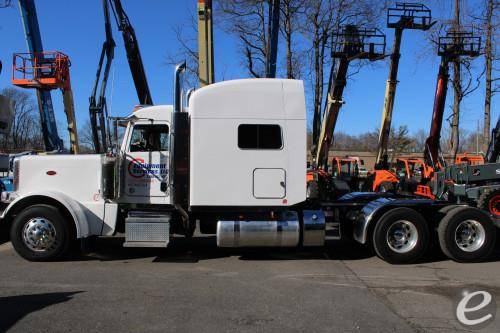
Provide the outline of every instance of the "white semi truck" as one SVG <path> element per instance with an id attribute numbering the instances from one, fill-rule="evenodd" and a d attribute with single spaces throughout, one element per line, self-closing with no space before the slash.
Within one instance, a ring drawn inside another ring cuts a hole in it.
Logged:
<path id="1" fill-rule="evenodd" d="M 272 247 L 323 246 L 327 237 L 351 237 L 363 244 L 371 244 L 380 257 L 391 263 L 407 263 L 421 258 L 434 237 L 438 238 L 442 249 L 452 260 L 473 261 L 484 259 L 491 251 L 495 242 L 496 230 L 491 217 L 478 209 L 429 200 L 393 197 L 389 194 L 353 193 L 333 201 L 323 202 L 307 198 L 306 171 L 306 135 L 307 127 L 304 89 L 302 81 L 277 79 L 251 79 L 222 82 L 199 89 L 190 96 L 188 105 L 183 106 L 179 78 L 185 66 L 176 68 L 174 106 L 150 106 L 139 109 L 121 122 L 126 127 L 121 145 L 113 155 L 72 155 L 24 156 L 14 162 L 14 192 L 3 196 L 4 207 L 0 222 L 4 236 L 10 239 L 16 251 L 24 258 L 34 261 L 54 260 L 64 257 L 73 242 L 98 236 L 125 235 L 124 247 L 167 247 L 172 237 L 177 234 L 191 236 L 198 224 L 201 233 L 216 234 L 218 247 Z"/>

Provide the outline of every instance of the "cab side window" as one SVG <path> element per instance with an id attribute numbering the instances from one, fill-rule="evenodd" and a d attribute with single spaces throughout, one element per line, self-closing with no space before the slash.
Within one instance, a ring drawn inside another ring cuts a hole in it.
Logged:
<path id="1" fill-rule="evenodd" d="M 164 151 L 169 151 L 169 129 L 167 125 L 135 125 L 133 129 L 132 135 L 129 148 L 130 152 L 141 152 Z"/>
<path id="2" fill-rule="evenodd" d="M 283 148 L 283 143 L 281 127 L 279 125 L 267 124 L 242 124 L 238 126 L 238 147 L 241 149 L 272 150 L 278 150 Z"/>

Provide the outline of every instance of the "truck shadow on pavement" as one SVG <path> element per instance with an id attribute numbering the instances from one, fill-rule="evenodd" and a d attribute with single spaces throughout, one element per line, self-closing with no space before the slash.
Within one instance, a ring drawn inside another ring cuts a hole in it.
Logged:
<path id="1" fill-rule="evenodd" d="M 92 252 L 82 255 L 77 255 L 68 260 L 81 261 L 93 260 L 106 261 L 118 261 L 154 257 L 153 262 L 195 263 L 200 261 L 220 258 L 237 257 L 241 260 L 255 260 L 260 261 L 273 260 L 357 260 L 369 258 L 375 255 L 369 249 L 354 242 L 348 244 L 344 241 L 328 241 L 325 247 L 319 248 L 217 248 L 215 236 L 202 236 L 191 239 L 175 238 L 169 245 L 168 249 L 154 248 L 122 248 L 123 239 L 119 238 L 101 239 L 96 240 L 92 248 Z"/>
<path id="2" fill-rule="evenodd" d="M 252 261 L 299 260 L 343 260 L 350 261 L 363 260 L 377 256 L 368 246 L 362 245 L 350 240 L 332 241 L 327 241 L 326 246 L 322 248 L 264 248 L 252 249 L 230 248 L 217 248 L 215 236 L 204 236 L 191 239 L 175 238 L 169 245 L 168 249 L 154 248 L 122 248 L 123 238 L 98 239 L 95 243 L 91 253 L 76 256 L 68 259 L 75 261 L 122 261 L 145 258 L 151 258 L 154 263 L 195 263 L 206 260 L 234 257 L 238 257 L 239 260 Z M 441 251 L 436 243 L 429 248 L 427 254 L 416 264 L 437 262 L 449 260 Z M 494 253 L 485 262 L 495 262 L 500 261 L 500 244 L 498 244 Z"/>
<path id="3" fill-rule="evenodd" d="M 0 332 L 5 332 L 9 329 L 25 316 L 31 313 L 35 312 L 52 305 L 66 302 L 72 299 L 73 295 L 83 292 L 81 291 L 76 291 L 74 292 L 60 292 L 12 296 L 4 297 L 0 297 Z"/>

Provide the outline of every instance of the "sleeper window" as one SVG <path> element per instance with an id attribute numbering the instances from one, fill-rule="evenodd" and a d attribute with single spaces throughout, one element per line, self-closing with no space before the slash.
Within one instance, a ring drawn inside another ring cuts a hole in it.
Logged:
<path id="1" fill-rule="evenodd" d="M 130 146 L 130 152 L 139 152 L 164 151 L 168 151 L 169 147 L 169 130 L 167 125 L 136 125 L 133 130 L 132 135 Z"/>
<path id="2" fill-rule="evenodd" d="M 283 147 L 281 127 L 279 125 L 261 124 L 243 124 L 238 126 L 238 147 L 241 149 L 280 149 Z"/>

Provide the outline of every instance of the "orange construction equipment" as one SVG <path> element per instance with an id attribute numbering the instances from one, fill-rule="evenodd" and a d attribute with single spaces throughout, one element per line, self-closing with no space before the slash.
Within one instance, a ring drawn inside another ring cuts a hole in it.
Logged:
<path id="1" fill-rule="evenodd" d="M 13 63 L 12 84 L 24 88 L 55 89 L 67 89 L 70 87 L 69 72 L 70 61 L 68 56 L 61 52 L 55 51 L 49 51 L 38 53 L 15 53 L 13 57 Z"/>
<path id="2" fill-rule="evenodd" d="M 395 174 L 388 170 L 382 169 L 378 170 L 372 170 L 368 172 L 368 178 L 371 179 L 371 184 L 369 190 L 375 192 L 387 192 L 395 190 L 399 182 L 399 180 Z"/>
<path id="3" fill-rule="evenodd" d="M 426 165 L 423 159 L 417 158 L 398 158 L 396 161 L 396 168 L 395 172 L 398 177 L 400 190 L 407 193 L 411 193 L 428 198 L 434 199 L 432 192 L 428 186 L 422 186 L 422 182 L 432 178 L 434 170 L 430 166 Z"/>
<path id="4" fill-rule="evenodd" d="M 69 68 L 71 64 L 68 56 L 61 52 L 55 51 L 45 51 L 47 52 L 23 53 L 15 53 L 13 56 L 12 79 L 12 84 L 24 88 L 33 88 L 43 90 L 61 89 L 63 95 L 64 107 L 67 118 L 71 152 L 75 154 L 79 153 L 77 128 L 74 110 L 74 104 L 69 72 Z"/>
<path id="5" fill-rule="evenodd" d="M 426 165 L 423 159 L 417 158 L 398 158 L 396 161 L 396 172 L 400 178 L 404 178 L 409 179 L 414 178 L 427 179 L 432 177 L 433 170 L 430 166 Z"/>
<path id="6" fill-rule="evenodd" d="M 454 165 L 455 164 L 463 164 L 463 163 L 471 165 L 480 165 L 485 163 L 485 159 L 484 156 L 480 155 L 470 155 L 466 153 L 462 153 L 464 154 L 458 154 L 456 157 Z"/>

